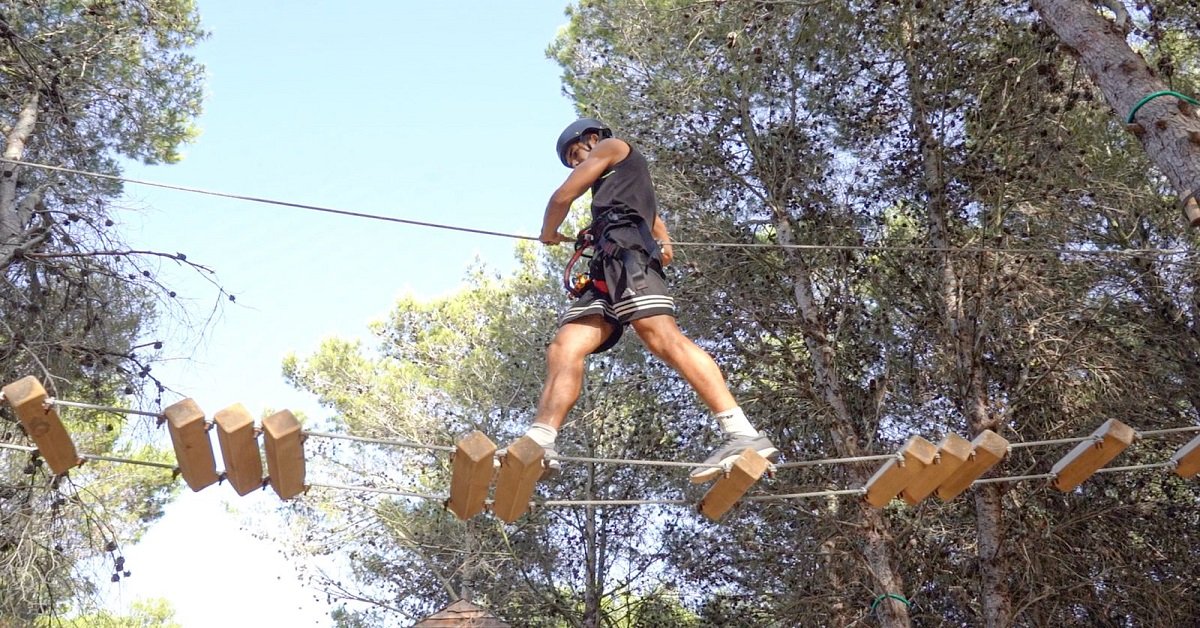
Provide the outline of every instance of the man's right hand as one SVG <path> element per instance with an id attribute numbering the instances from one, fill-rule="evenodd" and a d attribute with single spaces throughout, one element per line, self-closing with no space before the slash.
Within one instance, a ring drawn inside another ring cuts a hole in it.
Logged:
<path id="1" fill-rule="evenodd" d="M 561 233 L 556 231 L 548 233 L 543 232 L 538 239 L 545 245 L 552 245 L 564 243 L 573 243 L 575 238 L 567 236 Z"/>

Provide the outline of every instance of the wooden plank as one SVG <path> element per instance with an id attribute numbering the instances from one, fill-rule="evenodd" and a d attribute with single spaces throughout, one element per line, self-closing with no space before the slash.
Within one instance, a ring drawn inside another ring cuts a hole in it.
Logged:
<path id="1" fill-rule="evenodd" d="M 1072 490 L 1077 487 L 1089 477 L 1112 460 L 1134 441 L 1135 435 L 1134 429 L 1116 419 L 1109 419 L 1093 432 L 1089 440 L 1080 443 L 1052 467 L 1051 473 L 1055 474 L 1054 484 L 1057 489 L 1064 492 Z"/>
<path id="2" fill-rule="evenodd" d="M 485 507 L 485 503 L 494 473 L 494 458 L 497 447 L 482 431 L 475 430 L 457 442 L 452 464 L 452 476 L 450 492 L 447 508 L 462 520 L 467 520 L 481 513 Z"/>
<path id="3" fill-rule="evenodd" d="M 57 475 L 64 473 L 82 462 L 71 438 L 61 421 L 54 407 L 46 403 L 48 395 L 38 379 L 32 376 L 27 376 L 2 388 L 6 402 L 11 406 L 28 436 L 33 440 L 42 458 L 53 473 Z"/>
<path id="4" fill-rule="evenodd" d="M 899 459 L 888 460 L 866 483 L 866 501 L 876 508 L 883 508 L 895 497 L 935 459 L 937 447 L 921 436 L 912 436 L 901 449 L 899 453 L 905 459 L 902 465 Z"/>
<path id="5" fill-rule="evenodd" d="M 933 464 L 929 465 L 915 477 L 901 493 L 901 497 L 910 505 L 915 506 L 931 494 L 961 467 L 970 457 L 972 449 L 972 443 L 956 434 L 948 434 L 938 446 L 938 454 Z"/>
<path id="6" fill-rule="evenodd" d="M 713 521 L 719 520 L 745 493 L 763 474 L 769 465 L 768 461 L 753 448 L 747 448 L 733 463 L 729 473 L 721 475 L 700 501 L 700 512 Z"/>
<path id="7" fill-rule="evenodd" d="M 1200 436 L 1197 436 L 1171 456 L 1171 461 L 1176 463 L 1175 473 L 1184 478 L 1191 478 L 1200 473 Z"/>
<path id="8" fill-rule="evenodd" d="M 215 458 L 211 441 L 205 421 L 204 413 L 192 399 L 187 398 L 168 406 L 163 413 L 167 420 L 168 429 L 173 445 L 181 475 L 189 487 L 194 491 L 199 491 L 217 482 L 219 477 L 216 471 Z"/>
<path id="9" fill-rule="evenodd" d="M 289 499 L 304 492 L 306 471 L 303 443 L 304 438 L 300 423 L 292 413 L 286 409 L 264 418 L 262 426 L 264 438 L 263 445 L 267 463 L 268 477 L 272 487 L 280 498 L 284 500 Z"/>
<path id="10" fill-rule="evenodd" d="M 225 467 L 226 478 L 238 494 L 242 496 L 262 487 L 263 472 L 261 457 L 254 429 L 252 415 L 240 404 L 236 404 L 216 413 L 214 420 L 217 426 L 218 438 Z"/>
<path id="11" fill-rule="evenodd" d="M 938 487 L 937 494 L 940 499 L 948 501 L 956 497 L 968 488 L 980 477 L 1001 461 L 1007 454 L 1009 442 L 991 430 L 982 430 L 971 443 L 972 449 L 970 457 Z"/>
<path id="12" fill-rule="evenodd" d="M 502 461 L 496 483 L 493 511 L 503 521 L 510 523 L 514 521 L 526 512 L 536 483 L 541 476 L 543 468 L 544 449 L 527 436 L 523 436 L 508 447 L 507 452 Z"/>

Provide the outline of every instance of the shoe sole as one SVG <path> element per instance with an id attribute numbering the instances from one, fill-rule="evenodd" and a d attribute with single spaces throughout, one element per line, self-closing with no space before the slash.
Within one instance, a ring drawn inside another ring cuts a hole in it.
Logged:
<path id="1" fill-rule="evenodd" d="M 723 473 L 723 469 L 718 467 L 712 467 L 699 470 L 689 475 L 690 479 L 693 484 L 701 484 L 709 482 L 717 478 Z M 758 455 L 770 460 L 778 455 L 778 449 L 772 446 L 761 450 L 757 450 Z M 728 463 L 731 463 L 743 454 L 744 449 L 740 451 L 727 456 L 717 463 L 723 467 Z"/>

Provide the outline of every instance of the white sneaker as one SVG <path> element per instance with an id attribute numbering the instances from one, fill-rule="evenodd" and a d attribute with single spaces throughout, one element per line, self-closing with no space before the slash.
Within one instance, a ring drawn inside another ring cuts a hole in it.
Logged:
<path id="1" fill-rule="evenodd" d="M 724 465 L 732 463 L 745 449 L 750 448 L 756 450 L 763 458 L 771 459 L 777 455 L 778 451 L 767 437 L 760 435 L 754 437 L 736 436 L 727 436 L 724 442 L 704 461 L 704 465 Z M 723 471 L 721 467 L 715 466 L 707 466 L 694 469 L 689 476 L 692 483 L 701 484 L 717 478 Z"/>

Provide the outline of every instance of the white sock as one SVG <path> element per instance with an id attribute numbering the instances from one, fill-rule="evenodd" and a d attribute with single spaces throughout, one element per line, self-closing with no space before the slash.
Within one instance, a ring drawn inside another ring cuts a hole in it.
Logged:
<path id="1" fill-rule="evenodd" d="M 531 425 L 526 434 L 540 446 L 545 447 L 554 443 L 558 434 L 558 430 L 547 425 L 539 423 L 535 423 Z"/>
<path id="2" fill-rule="evenodd" d="M 733 408 L 714 415 L 723 434 L 742 437 L 757 437 L 759 434 L 749 422 L 740 406 L 736 406 Z"/>

